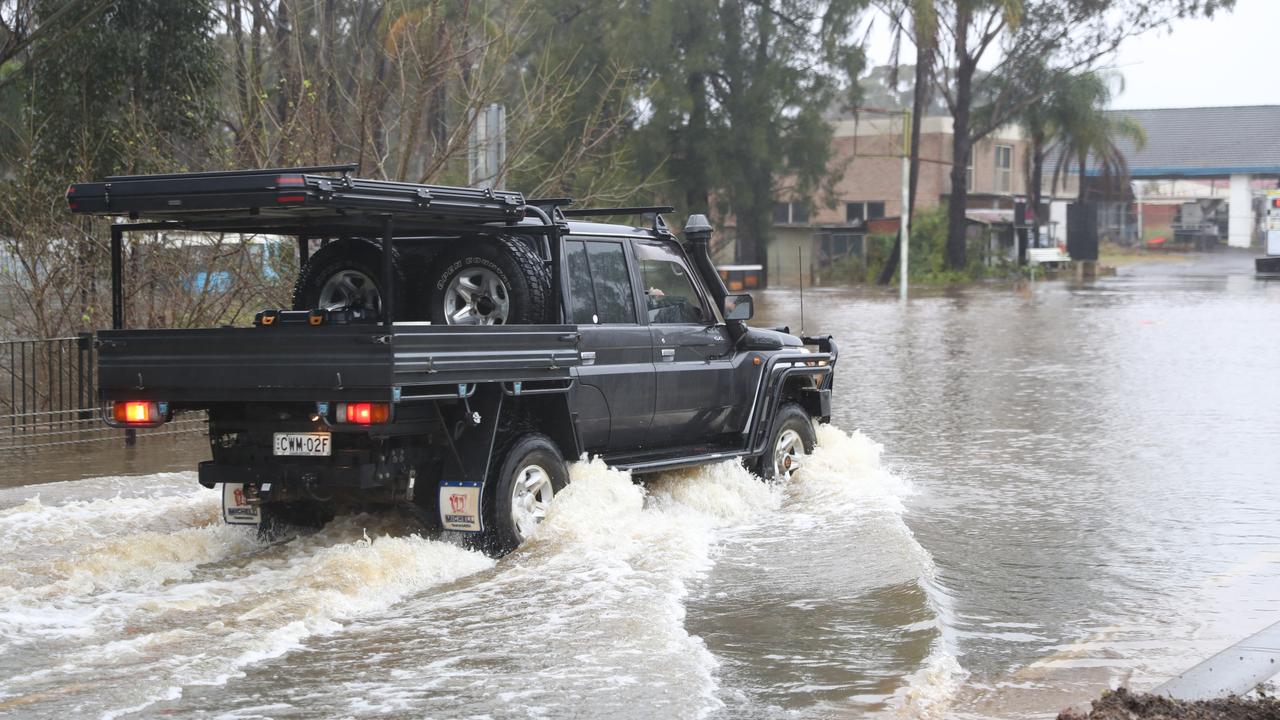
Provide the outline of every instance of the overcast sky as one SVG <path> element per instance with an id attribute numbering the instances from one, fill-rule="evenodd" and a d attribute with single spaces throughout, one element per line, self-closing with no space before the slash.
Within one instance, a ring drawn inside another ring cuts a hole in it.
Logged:
<path id="1" fill-rule="evenodd" d="M 1280 30 L 1280 0 L 1237 0 L 1235 11 L 1216 14 L 1214 18 L 1176 21 L 1169 30 L 1151 32 L 1130 40 L 1120 51 L 1114 64 L 1125 76 L 1125 90 L 1116 98 L 1115 107 L 1124 109 L 1229 105 L 1280 104 L 1280 84 L 1275 75 L 1280 56 L 1277 50 L 1276 35 Z"/>
<path id="2" fill-rule="evenodd" d="M 1280 104 L 1280 80 L 1275 79 L 1280 68 L 1280 0 L 1237 0 L 1235 11 L 1216 14 L 1213 18 L 1175 21 L 1169 29 L 1153 31 L 1128 40 L 1113 60 L 1105 63 L 1124 75 L 1124 89 L 1112 105 L 1118 109 Z M 884 17 L 875 18 L 870 38 L 869 59 L 873 65 L 888 63 L 892 36 Z M 905 62 L 910 62 L 914 49 L 901 52 Z"/>

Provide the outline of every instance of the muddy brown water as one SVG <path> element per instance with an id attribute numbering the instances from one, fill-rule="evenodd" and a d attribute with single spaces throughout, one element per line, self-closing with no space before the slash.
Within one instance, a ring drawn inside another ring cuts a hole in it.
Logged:
<path id="1" fill-rule="evenodd" d="M 842 349 L 833 423 L 796 482 L 771 488 L 732 464 L 662 476 L 644 488 L 597 462 L 575 464 L 572 484 L 532 543 L 501 562 L 428 538 L 395 518 L 345 517 L 316 535 L 265 547 L 248 530 L 219 526 L 217 496 L 196 486 L 191 468 L 204 452 L 202 438 L 155 439 L 128 451 L 112 442 L 66 452 L 0 459 L 0 717 L 581 717 L 648 718 L 1047 717 L 1120 681 L 1143 689 L 1280 616 L 1280 284 L 1255 280 L 1249 255 L 1220 253 L 1186 263 L 1134 266 L 1093 284 L 1046 283 L 922 292 L 904 307 L 890 291 L 805 290 L 805 330 L 836 334 Z M 800 326 L 798 292 L 781 288 L 758 295 L 757 324 Z"/>

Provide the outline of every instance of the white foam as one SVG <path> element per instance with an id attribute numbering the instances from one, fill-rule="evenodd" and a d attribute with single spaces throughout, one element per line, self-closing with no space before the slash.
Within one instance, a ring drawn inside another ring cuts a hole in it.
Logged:
<path id="1" fill-rule="evenodd" d="M 544 522 L 525 546 L 499 563 L 451 544 L 398 535 L 381 520 L 344 517 L 315 535 L 268 547 L 258 544 L 251 530 L 217 525 L 218 497 L 209 491 L 163 488 L 150 496 L 122 495 L 94 500 L 27 497 L 0 513 L 0 536 L 18 546 L 0 557 L 0 638 L 19 653 L 1 661 L 0 697 L 50 695 L 37 707 L 99 712 L 137 712 L 162 701 L 186 709 L 181 689 L 245 679 L 247 670 L 304 648 L 276 670 L 289 680 L 270 689 L 272 708 L 294 707 L 325 716 L 380 712 L 427 715 L 447 713 L 458 697 L 503 703 L 476 712 L 494 714 L 513 703 L 531 715 L 552 714 L 565 707 L 647 708 L 653 715 L 705 716 L 723 709 L 717 659 L 685 623 L 688 593 L 714 568 L 723 539 L 753 528 L 764 528 L 752 542 L 787 542 L 798 534 L 872 526 L 888 528 L 883 540 L 912 557 L 932 601 L 932 563 L 901 520 L 911 485 L 882 467 L 880 446 L 861 434 L 819 427 L 819 446 L 790 485 L 764 483 L 734 462 L 662 474 L 642 484 L 595 459 L 570 464 L 571 483 L 554 501 Z M 942 640 L 891 700 L 903 713 L 933 718 L 944 711 L 963 672 Z M 330 642 L 342 658 L 358 647 L 368 662 L 386 653 L 386 668 L 359 681 L 337 682 L 326 672 Z M 216 710 L 240 717 L 263 707 L 250 674 Z M 136 684 L 102 686 L 99 677 L 139 677 Z"/>
<path id="2" fill-rule="evenodd" d="M 901 717 L 929 720 L 946 717 L 968 674 L 960 665 L 954 656 L 936 645 L 934 650 L 918 670 L 905 678 L 903 683 L 895 693 L 890 704 L 896 714 Z"/>
<path id="3" fill-rule="evenodd" d="M 256 542 L 252 529 L 215 525 L 167 534 L 141 533 L 100 543 L 82 557 L 66 559 L 48 572 L 56 581 L 22 590 L 21 603 L 7 602 L 0 614 L 0 636 L 19 646 L 41 637 L 58 639 L 58 645 L 36 648 L 54 665 L 0 679 L 2 694 L 40 694 L 57 687 L 94 687 L 93 700 L 79 699 L 109 714 L 134 712 L 155 702 L 175 699 L 175 687 L 223 683 L 242 674 L 242 669 L 299 649 L 310 636 L 340 631 L 348 620 L 377 612 L 422 589 L 492 566 L 490 558 L 449 544 L 415 537 L 370 536 L 351 519 L 342 519 L 320 533 L 267 549 Z M 96 678 L 116 676 L 124 669 L 147 680 L 136 684 L 103 686 Z M 193 576 L 200 565 L 223 561 L 220 577 L 197 579 Z M 21 656 L 10 654 L 10 670 L 31 665 Z M 252 550 L 241 563 L 224 564 L 230 556 Z"/>
<path id="4" fill-rule="evenodd" d="M 905 501 L 917 491 L 905 477 L 891 471 L 883 462 L 883 446 L 858 431 L 849 433 L 829 424 L 817 427 L 817 446 L 787 487 L 784 509 L 792 514 L 792 525 L 804 525 L 806 517 L 822 518 L 808 523 L 814 528 L 851 523 L 863 533 L 870 526 L 877 527 L 883 541 L 875 544 L 879 554 L 905 555 L 913 577 L 927 599 L 934 618 L 915 625 L 932 627 L 937 634 L 919 668 L 905 677 L 888 702 L 888 709 L 897 716 L 932 719 L 946 716 L 967 674 L 957 659 L 951 598 L 937 581 L 937 571 L 931 555 L 921 546 L 904 519 L 907 512 Z M 863 559 L 868 567 L 874 567 L 874 558 Z M 879 519 L 875 524 L 868 521 L 872 515 Z"/>
<path id="5" fill-rule="evenodd" d="M 207 525 L 220 519 L 220 500 L 216 492 L 197 487 L 178 494 L 132 497 L 117 496 L 87 500 L 73 500 L 60 504 L 46 504 L 38 493 L 17 505 L 0 512 L 0 568 L 34 560 L 43 561 L 51 558 L 82 553 L 87 542 L 128 535 L 140 531 L 163 532 Z"/>

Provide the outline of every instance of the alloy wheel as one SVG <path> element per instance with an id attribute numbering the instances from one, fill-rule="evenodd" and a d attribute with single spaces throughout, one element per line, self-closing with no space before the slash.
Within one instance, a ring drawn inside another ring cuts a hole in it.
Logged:
<path id="1" fill-rule="evenodd" d="M 497 325 L 506 324 L 510 309 L 510 296 L 506 286 L 496 273 L 486 268 L 470 268 L 459 273 L 448 285 L 442 299 L 444 316 L 450 325 Z"/>
<path id="2" fill-rule="evenodd" d="M 541 465 L 528 465 L 517 470 L 512 486 L 511 507 L 512 519 L 520 541 L 526 539 L 544 518 L 555 491 L 550 474 Z"/>
<path id="3" fill-rule="evenodd" d="M 803 439 L 797 431 L 787 428 L 780 433 L 776 442 L 773 455 L 774 471 L 774 479 L 790 481 L 800 467 L 804 449 Z"/>
<path id="4" fill-rule="evenodd" d="M 319 298 L 319 307 L 328 310 L 336 310 L 346 308 L 362 308 L 374 311 L 380 310 L 380 297 L 377 285 L 373 279 L 359 270 L 347 269 L 334 274 L 325 283 L 321 290 Z"/>

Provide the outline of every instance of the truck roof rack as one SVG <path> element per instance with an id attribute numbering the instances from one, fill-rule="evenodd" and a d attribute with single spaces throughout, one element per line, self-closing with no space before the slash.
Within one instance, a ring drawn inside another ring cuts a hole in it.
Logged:
<path id="1" fill-rule="evenodd" d="M 564 197 L 556 198 L 541 198 L 528 200 L 527 204 L 539 207 L 544 209 L 551 208 L 560 208 L 568 206 L 575 202 L 574 198 Z"/>
<path id="2" fill-rule="evenodd" d="M 73 213 L 104 216 L 126 216 L 133 220 L 143 218 L 176 229 L 309 235 L 343 232 L 379 232 L 388 217 L 393 218 L 397 234 L 484 231 L 521 224 L 521 233 L 546 231 L 543 225 L 525 223 L 526 203 L 518 192 L 352 178 L 356 165 L 318 166 L 221 172 L 109 177 L 101 182 L 73 184 L 67 191 L 68 205 Z"/>
<path id="3" fill-rule="evenodd" d="M 330 173 L 336 172 L 345 175 L 356 172 L 360 166 L 355 163 L 342 164 L 261 169 L 223 171 L 210 171 L 158 174 L 107 176 L 106 181 L 116 181 L 146 179 L 201 178 L 216 177 L 233 177 L 249 175 L 292 173 L 305 173 L 309 174 Z"/>
<path id="4" fill-rule="evenodd" d="M 633 207 L 593 208 L 568 209 L 561 211 L 567 217 L 590 217 L 620 215 L 637 215 L 658 214 L 674 212 L 676 208 L 669 206 L 637 206 Z"/>
<path id="5" fill-rule="evenodd" d="M 635 206 L 633 207 L 592 208 L 570 209 L 561 209 L 560 211 L 565 218 L 599 217 L 629 215 L 635 215 L 652 216 L 651 230 L 661 235 L 672 235 L 662 215 L 664 213 L 674 212 L 676 208 L 669 206 Z"/>

